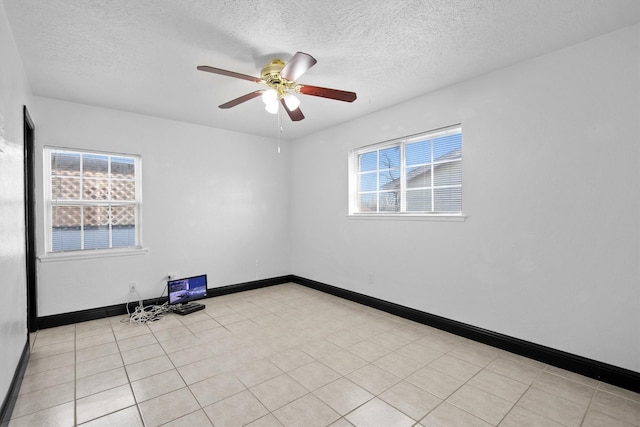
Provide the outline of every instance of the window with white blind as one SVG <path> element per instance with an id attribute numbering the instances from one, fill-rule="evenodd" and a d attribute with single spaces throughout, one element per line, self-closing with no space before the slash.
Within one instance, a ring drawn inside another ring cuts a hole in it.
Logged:
<path id="1" fill-rule="evenodd" d="M 141 187 L 140 176 L 141 160 L 139 156 L 107 153 L 80 151 L 47 147 L 44 151 L 45 161 L 46 249 L 47 253 L 54 253 L 119 249 L 128 248 L 140 248 L 140 228 Z"/>
<path id="2" fill-rule="evenodd" d="M 350 181 L 351 194 L 350 203 L 350 214 L 397 215 L 462 215 L 462 127 L 457 125 L 450 127 L 356 149 L 351 154 Z"/>

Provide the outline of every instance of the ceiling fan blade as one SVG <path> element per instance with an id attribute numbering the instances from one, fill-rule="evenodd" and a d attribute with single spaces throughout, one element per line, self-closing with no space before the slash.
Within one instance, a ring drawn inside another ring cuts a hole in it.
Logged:
<path id="1" fill-rule="evenodd" d="M 219 108 L 224 109 L 226 109 L 234 107 L 240 104 L 262 95 L 262 93 L 265 91 L 261 90 L 257 90 L 259 91 L 252 92 L 232 100 L 226 103 L 220 105 Z"/>
<path id="2" fill-rule="evenodd" d="M 252 81 L 258 83 L 263 82 L 260 78 L 239 73 L 208 66 L 202 65 L 197 67 L 198 70 L 231 77 Z"/>
<path id="3" fill-rule="evenodd" d="M 286 79 L 291 81 L 295 81 L 310 68 L 318 62 L 312 56 L 302 52 L 296 52 L 293 56 L 281 71 L 280 75 Z"/>
<path id="4" fill-rule="evenodd" d="M 321 97 L 348 102 L 352 102 L 357 99 L 356 93 L 347 91 L 340 90 L 307 85 L 298 85 L 295 90 L 302 94 Z"/>
<path id="5" fill-rule="evenodd" d="M 280 101 L 292 121 L 299 121 L 304 119 L 305 117 L 301 111 L 299 107 L 294 110 L 290 110 L 287 106 L 285 101 L 284 98 L 281 98 Z"/>

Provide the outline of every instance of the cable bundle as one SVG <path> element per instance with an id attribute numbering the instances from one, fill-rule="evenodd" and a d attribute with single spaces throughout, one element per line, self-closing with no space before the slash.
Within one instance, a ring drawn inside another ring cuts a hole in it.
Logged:
<path id="1" fill-rule="evenodd" d="M 133 312 L 130 312 L 129 307 L 131 301 L 128 301 L 126 305 L 128 317 L 130 318 L 121 320 L 124 323 L 128 323 L 141 324 L 154 322 L 162 318 L 169 310 L 169 306 L 168 301 L 161 305 L 156 304 L 152 305 L 144 306 L 140 294 L 136 291 L 134 291 L 139 298 L 139 303 Z"/>

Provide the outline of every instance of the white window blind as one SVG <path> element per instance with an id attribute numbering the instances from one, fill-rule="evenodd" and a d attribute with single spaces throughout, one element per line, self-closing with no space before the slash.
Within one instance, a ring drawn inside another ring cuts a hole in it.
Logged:
<path id="1" fill-rule="evenodd" d="M 45 148 L 45 162 L 47 222 L 47 252 L 60 252 L 140 247 L 140 160 L 139 156 L 90 152 L 51 148 Z"/>
<path id="2" fill-rule="evenodd" d="M 353 164 L 350 178 L 354 183 L 350 210 L 350 214 L 462 214 L 462 130 L 459 125 L 405 138 L 361 148 L 352 153 Z"/>

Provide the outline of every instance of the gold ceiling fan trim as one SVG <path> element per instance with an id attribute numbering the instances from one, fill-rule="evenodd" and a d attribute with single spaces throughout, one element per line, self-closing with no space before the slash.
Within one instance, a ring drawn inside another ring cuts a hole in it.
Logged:
<path id="1" fill-rule="evenodd" d="M 290 89 L 294 89 L 296 85 L 296 82 L 288 80 L 281 76 L 281 72 L 285 65 L 285 62 L 279 59 L 274 59 L 262 68 L 260 74 L 263 83 L 270 88 L 276 90 L 276 91 L 280 97 L 284 96 Z"/>
<path id="2" fill-rule="evenodd" d="M 266 85 L 270 90 L 258 90 L 244 95 L 220 105 L 219 108 L 226 109 L 231 108 L 262 95 L 267 107 L 272 107 L 272 102 L 266 98 L 272 97 L 269 93 L 271 89 L 275 92 L 275 100 L 279 102 L 293 121 L 299 121 L 305 118 L 298 106 L 300 102 L 295 96 L 291 95 L 289 91 L 300 94 L 348 102 L 356 101 L 357 96 L 355 92 L 346 91 L 310 85 L 297 84 L 296 80 L 317 62 L 311 55 L 301 52 L 296 52 L 287 64 L 280 59 L 274 59 L 265 65 L 260 72 L 260 77 L 257 77 L 205 65 L 197 66 L 198 70 L 254 82 Z M 270 113 L 274 113 L 271 108 L 266 108 Z"/>

